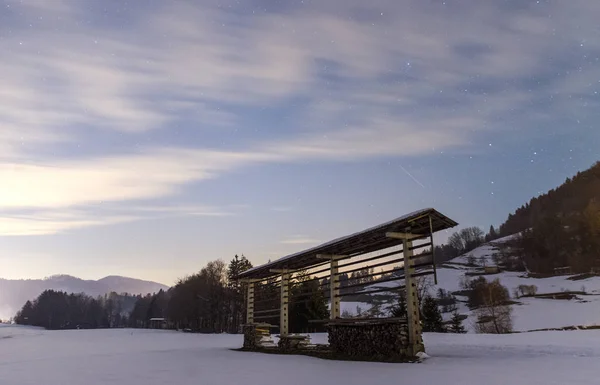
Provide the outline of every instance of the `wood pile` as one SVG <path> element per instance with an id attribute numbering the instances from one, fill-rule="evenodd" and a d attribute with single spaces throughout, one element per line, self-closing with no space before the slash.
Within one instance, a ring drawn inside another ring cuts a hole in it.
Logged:
<path id="1" fill-rule="evenodd" d="M 258 350 L 263 348 L 274 347 L 276 346 L 273 341 L 271 337 L 270 330 L 271 325 L 267 324 L 249 324 L 243 326 L 244 340 L 243 348 L 250 350 Z"/>
<path id="2" fill-rule="evenodd" d="M 278 346 L 280 350 L 288 352 L 291 351 L 305 349 L 310 348 L 315 346 L 311 344 L 310 336 L 306 335 L 290 335 L 286 336 L 280 336 Z"/>
<path id="3" fill-rule="evenodd" d="M 333 352 L 340 355 L 358 359 L 398 358 L 407 356 L 409 344 L 408 337 L 408 326 L 405 318 L 393 318 L 389 319 L 335 320 L 328 325 L 329 343 Z"/>

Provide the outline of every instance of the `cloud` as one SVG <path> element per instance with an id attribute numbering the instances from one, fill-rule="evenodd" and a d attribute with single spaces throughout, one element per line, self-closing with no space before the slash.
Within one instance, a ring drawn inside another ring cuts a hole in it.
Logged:
<path id="1" fill-rule="evenodd" d="M 84 212 L 72 218 L 59 218 L 55 210 L 76 209 L 92 204 L 135 202 L 176 195 L 190 185 L 239 168 L 274 162 L 355 161 L 378 157 L 424 156 L 446 150 L 473 149 L 483 136 L 509 129 L 531 130 L 537 121 L 575 114 L 583 104 L 597 106 L 597 60 L 600 44 L 594 32 L 599 5 L 592 2 L 521 4 L 490 1 L 461 3 L 372 1 L 367 10 L 362 1 L 348 0 L 343 7 L 331 0 L 310 5 L 281 5 L 285 11 L 214 7 L 208 2 L 157 4 L 148 9 L 136 4 L 117 10 L 106 4 L 106 18 L 100 18 L 84 2 L 40 1 L 11 4 L 12 12 L 5 26 L 15 32 L 0 41 L 0 49 L 8 54 L 0 63 L 0 206 L 10 210 L 35 209 L 39 213 L 29 218 L 2 217 L 4 233 L 45 233 L 139 218 L 139 213 L 111 214 L 98 221 Z M 257 127 L 256 121 L 249 122 L 247 109 L 279 108 L 295 110 L 289 127 Z M 221 139 L 223 127 L 242 133 L 260 129 L 270 133 L 259 141 Z M 187 147 L 165 145 L 163 139 L 180 135 Z M 80 146 L 96 150 L 91 155 L 81 155 Z M 217 147 L 204 144 L 209 132 L 213 143 L 224 143 Z"/>
<path id="2" fill-rule="evenodd" d="M 223 208 L 204 206 L 168 206 L 155 204 L 151 205 L 123 206 L 108 203 L 95 205 L 81 206 L 76 208 L 62 209 L 34 209 L 4 210 L 0 215 L 0 236 L 17 236 L 50 235 L 87 227 L 113 225 L 149 219 L 176 217 L 225 217 L 236 215 L 237 211 L 230 208 Z"/>

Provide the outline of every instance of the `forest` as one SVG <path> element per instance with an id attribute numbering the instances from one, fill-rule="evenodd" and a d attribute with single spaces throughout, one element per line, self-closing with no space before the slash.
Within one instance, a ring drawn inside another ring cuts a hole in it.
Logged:
<path id="1" fill-rule="evenodd" d="M 509 253 L 520 258 L 524 270 L 543 275 L 550 275 L 558 268 L 565 268 L 573 273 L 600 273 L 600 161 L 591 168 L 567 179 L 561 186 L 533 199 L 508 217 L 507 221 L 500 226 L 500 237 L 518 233 L 522 234 L 509 244 L 511 249 Z"/>
<path id="2" fill-rule="evenodd" d="M 26 302 L 13 319 L 17 324 L 43 327 L 50 330 L 65 329 L 89 329 L 119 327 L 123 327 L 128 324 L 127 313 L 140 298 L 131 295 L 112 293 L 96 298 L 83 294 L 68 294 L 60 291 L 46 290 L 38 296 L 35 300 Z"/>

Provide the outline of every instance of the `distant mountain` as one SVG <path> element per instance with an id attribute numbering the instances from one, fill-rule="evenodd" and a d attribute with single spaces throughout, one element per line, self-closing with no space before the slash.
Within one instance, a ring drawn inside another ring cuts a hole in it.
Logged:
<path id="1" fill-rule="evenodd" d="M 142 280 L 120 276 L 108 276 L 96 281 L 110 288 L 119 288 L 119 290 L 110 290 L 119 293 L 142 294 L 152 293 L 157 292 L 162 289 L 165 290 L 169 289 L 164 285 L 155 282 Z"/>
<path id="2" fill-rule="evenodd" d="M 118 276 L 110 276 L 97 280 L 83 280 L 79 278 L 67 275 L 56 275 L 44 279 L 24 280 L 16 280 L 0 279 L 0 319 L 7 319 L 13 317 L 26 301 L 34 299 L 45 290 L 51 289 L 55 290 L 64 291 L 68 293 L 84 293 L 94 297 L 112 292 L 135 294 L 133 295 L 142 294 L 155 293 L 162 289 L 167 291 L 168 287 L 162 284 L 154 282 Z"/>

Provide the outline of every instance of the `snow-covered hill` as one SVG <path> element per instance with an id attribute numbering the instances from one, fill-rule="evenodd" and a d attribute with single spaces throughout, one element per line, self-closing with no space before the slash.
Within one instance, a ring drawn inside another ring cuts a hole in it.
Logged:
<path id="1" fill-rule="evenodd" d="M 14 316 L 15 314 L 27 300 L 32 300 L 45 290 L 50 289 L 64 291 L 70 293 L 83 293 L 93 296 L 103 295 L 113 291 L 119 293 L 140 294 L 154 293 L 161 289 L 165 290 L 169 287 L 159 283 L 118 276 L 111 276 L 103 278 L 99 280 L 83 280 L 79 278 L 67 275 L 56 275 L 45 279 L 29 280 L 14 280 L 0 279 L 0 319 L 7 319 Z"/>
<path id="2" fill-rule="evenodd" d="M 487 280 L 499 279 L 512 295 L 514 291 L 520 285 L 536 285 L 538 295 L 568 291 L 581 291 L 587 293 L 570 300 L 561 299 L 527 298 L 513 298 L 517 303 L 512 305 L 513 313 L 514 331 L 525 331 L 550 328 L 559 328 L 571 326 L 581 326 L 600 325 L 600 277 L 592 277 L 585 279 L 575 279 L 571 276 L 558 276 L 546 278 L 529 278 L 526 273 L 512 272 L 501 272 L 497 274 L 484 275 Z M 482 246 L 467 254 L 450 261 L 437 270 L 438 278 L 438 288 L 442 288 L 450 292 L 457 292 L 461 290 L 460 283 L 469 273 L 479 269 L 467 266 L 468 261 L 474 262 L 479 266 L 483 263 L 487 266 L 495 266 L 493 255 L 499 251 L 497 246 L 507 239 L 501 239 L 492 243 Z M 459 312 L 468 316 L 465 326 L 471 328 L 475 320 L 473 314 L 464 303 L 459 303 Z M 459 299 L 466 300 L 466 298 L 458 296 Z"/>
<path id="3" fill-rule="evenodd" d="M 582 279 L 572 276 L 558 276 L 546 278 L 528 278 L 527 273 L 503 271 L 499 273 L 483 275 L 488 280 L 499 279 L 502 285 L 507 287 L 515 304 L 511 305 L 513 309 L 513 327 L 515 331 L 525 331 L 560 328 L 575 326 L 591 326 L 600 325 L 600 276 Z M 471 275 L 477 272 L 481 272 L 483 266 L 495 266 L 494 255 L 499 252 L 499 246 L 512 238 L 512 236 L 482 246 L 464 255 L 447 262 L 437 269 L 438 285 L 430 288 L 430 294 L 434 296 L 439 288 L 454 294 L 459 301 L 457 305 L 459 314 L 467 316 L 464 325 L 469 331 L 473 331 L 476 317 L 467 305 L 467 297 L 459 294 L 463 290 L 460 283 L 466 279 L 473 279 L 478 277 Z M 585 294 L 578 294 L 572 299 L 550 299 L 531 297 L 514 298 L 513 291 L 521 285 L 535 285 L 537 289 L 537 295 L 566 292 L 585 292 Z M 353 310 L 358 306 L 364 310 L 368 310 L 372 305 L 368 303 L 348 303 L 346 307 L 342 302 L 342 308 L 347 309 L 350 314 L 357 314 Z M 398 282 L 376 283 L 365 289 L 366 291 L 386 287 L 398 287 Z M 444 313 L 444 318 L 448 321 L 452 313 Z M 389 304 L 385 304 L 382 309 L 389 309 Z"/>

